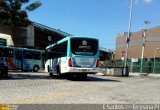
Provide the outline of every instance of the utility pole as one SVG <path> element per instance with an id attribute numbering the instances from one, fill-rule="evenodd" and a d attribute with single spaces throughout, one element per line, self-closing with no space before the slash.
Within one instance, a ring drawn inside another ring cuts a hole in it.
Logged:
<path id="1" fill-rule="evenodd" d="M 125 52 L 125 61 L 124 68 L 125 66 L 124 70 L 124 74 L 127 74 L 127 69 L 128 63 L 127 65 L 128 57 L 128 51 L 130 39 L 131 34 L 130 33 L 131 27 L 132 13 L 133 4 L 133 0 L 131 0 L 130 3 L 130 12 L 129 21 L 128 34 L 126 38 L 126 42 L 127 44 Z"/>
<path id="2" fill-rule="evenodd" d="M 145 27 L 145 28 L 140 30 L 142 30 L 142 40 L 143 38 L 142 46 L 143 44 L 142 48 L 141 61 L 140 69 L 140 73 L 144 72 L 143 71 L 143 64 L 144 54 L 146 41 L 146 35 L 147 29 L 146 28 L 148 23 L 149 25 L 149 21 L 144 21 Z"/>

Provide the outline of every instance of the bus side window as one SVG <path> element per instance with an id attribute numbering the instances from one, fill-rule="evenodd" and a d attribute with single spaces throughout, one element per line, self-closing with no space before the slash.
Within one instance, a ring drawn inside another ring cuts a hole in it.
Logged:
<path id="1" fill-rule="evenodd" d="M 66 57 L 67 55 L 67 41 L 64 42 L 60 44 L 59 44 L 57 49 L 59 57 Z"/>
<path id="2" fill-rule="evenodd" d="M 66 57 L 67 55 L 67 41 L 63 43 L 62 46 L 63 57 Z"/>
<path id="3" fill-rule="evenodd" d="M 16 55 L 15 53 L 16 57 L 16 59 L 21 59 L 22 57 L 22 52 L 20 51 L 16 51 Z"/>
<path id="4" fill-rule="evenodd" d="M 23 51 L 23 58 L 26 59 L 32 59 L 33 57 L 32 52 L 28 50 L 24 50 L 26 51 Z"/>
<path id="5" fill-rule="evenodd" d="M 52 47 L 50 55 L 54 58 L 58 58 L 59 56 L 59 45 L 54 45 L 56 46 Z"/>
<path id="6" fill-rule="evenodd" d="M 33 52 L 33 59 L 41 59 L 41 57 L 40 52 Z"/>
<path id="7" fill-rule="evenodd" d="M 4 57 L 14 58 L 13 57 L 13 49 L 6 49 L 8 48 L 4 49 Z"/>
<path id="8" fill-rule="evenodd" d="M 55 58 L 55 50 L 54 50 L 51 48 L 50 48 L 46 50 L 45 54 L 45 58 L 48 59 Z"/>

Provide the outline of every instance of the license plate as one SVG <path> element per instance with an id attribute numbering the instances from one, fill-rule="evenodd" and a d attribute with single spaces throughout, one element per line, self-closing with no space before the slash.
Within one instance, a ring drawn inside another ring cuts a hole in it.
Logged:
<path id="1" fill-rule="evenodd" d="M 82 72 L 86 72 L 88 70 L 86 69 L 81 69 Z"/>

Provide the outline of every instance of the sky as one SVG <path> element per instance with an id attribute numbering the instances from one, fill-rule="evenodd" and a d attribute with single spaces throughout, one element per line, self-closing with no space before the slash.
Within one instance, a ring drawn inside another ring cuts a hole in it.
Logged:
<path id="1" fill-rule="evenodd" d="M 29 17 L 29 19 L 33 21 L 53 28 L 62 30 L 63 31 L 72 34 L 72 35 L 83 36 L 91 37 L 99 39 L 100 43 L 100 46 L 105 48 L 108 49 L 114 50 L 115 49 L 116 41 L 117 34 L 121 33 L 128 32 L 129 16 L 130 4 L 130 0 L 38 0 L 42 2 L 42 6 L 36 10 L 28 13 Z M 140 31 L 141 28 L 144 28 L 144 21 L 148 21 L 151 23 L 149 24 L 148 24 L 147 28 L 151 28 L 153 27 L 160 26 L 160 0 L 133 0 L 132 18 L 131 21 L 131 32 L 135 32 Z M 30 0 L 30 4 L 31 3 L 36 0 Z"/>

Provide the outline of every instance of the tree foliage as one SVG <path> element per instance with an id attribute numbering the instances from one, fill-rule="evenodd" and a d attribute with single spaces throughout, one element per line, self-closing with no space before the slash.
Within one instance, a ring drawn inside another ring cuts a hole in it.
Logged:
<path id="1" fill-rule="evenodd" d="M 32 3 L 28 5 L 24 8 L 22 10 L 22 5 L 30 2 L 28 1 L 30 0 L 2 0 L 0 4 L 0 26 L 7 27 L 25 27 L 27 26 L 31 23 L 29 19 L 28 18 L 27 11 L 33 11 L 42 5 L 40 1 L 37 1 Z"/>

